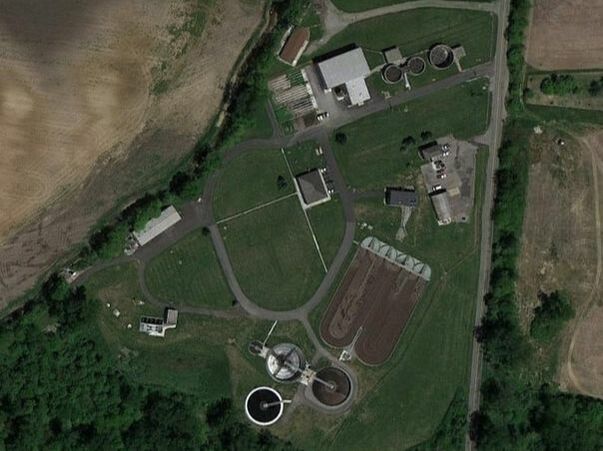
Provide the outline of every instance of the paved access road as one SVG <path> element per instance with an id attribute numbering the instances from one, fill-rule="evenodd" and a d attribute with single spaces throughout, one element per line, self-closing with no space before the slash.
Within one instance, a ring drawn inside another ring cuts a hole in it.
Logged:
<path id="1" fill-rule="evenodd" d="M 486 188 L 482 213 L 480 259 L 480 265 L 474 325 L 476 328 L 481 324 L 485 309 L 484 298 L 489 288 L 489 279 L 491 267 L 492 227 L 492 211 L 495 193 L 495 176 L 498 163 L 498 150 L 501 144 L 503 124 L 505 116 L 505 100 L 507 91 L 508 77 L 506 58 L 507 43 L 505 36 L 510 0 L 498 0 L 494 4 L 498 18 L 497 29 L 497 43 L 494 62 L 494 76 L 491 80 L 492 88 L 491 122 L 488 132 L 490 153 L 487 167 Z M 470 415 L 479 410 L 482 363 L 483 353 L 481 346 L 474 337 L 472 351 L 468 401 L 468 411 Z M 476 447 L 467 434 L 466 441 L 466 450 L 470 451 Z"/>

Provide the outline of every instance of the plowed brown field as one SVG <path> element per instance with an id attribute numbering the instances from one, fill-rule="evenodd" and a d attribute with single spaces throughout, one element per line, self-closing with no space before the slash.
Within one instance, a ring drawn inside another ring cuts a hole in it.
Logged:
<path id="1" fill-rule="evenodd" d="M 603 67 L 603 28 L 600 21 L 603 16 L 603 0 L 534 0 L 533 18 L 531 23 L 528 43 L 527 60 L 529 64 L 539 69 L 548 70 L 598 68 Z"/>
<path id="2" fill-rule="evenodd" d="M 321 335 L 326 342 L 335 347 L 345 347 L 351 345 L 355 338 L 354 350 L 359 359 L 367 364 L 376 365 L 384 363 L 392 353 L 426 285 L 425 280 L 388 261 L 365 249 L 360 249 L 354 259 L 325 314 L 321 324 Z"/>
<path id="3" fill-rule="evenodd" d="M 264 1 L 228 0 L 215 1 L 181 0 L 55 0 L 51 2 L 34 0 L 0 0 L 0 306 L 32 285 L 36 277 L 72 244 L 83 239 L 90 226 L 118 200 L 128 199 L 141 189 L 155 182 L 188 151 L 217 112 L 225 83 L 241 51 L 261 20 Z M 196 14 L 204 18 L 204 25 L 198 22 L 200 33 L 188 31 L 187 24 Z M 165 80 L 165 89 L 157 90 L 159 80 Z"/>

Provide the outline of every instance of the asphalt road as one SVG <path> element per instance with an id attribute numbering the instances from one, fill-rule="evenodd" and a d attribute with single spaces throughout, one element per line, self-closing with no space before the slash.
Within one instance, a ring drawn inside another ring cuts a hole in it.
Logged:
<path id="1" fill-rule="evenodd" d="M 498 150 L 501 143 L 503 127 L 503 122 L 505 118 L 505 103 L 508 81 L 508 74 L 506 60 L 507 43 L 505 37 L 510 0 L 498 0 L 495 4 L 498 17 L 497 34 L 497 43 L 494 64 L 494 75 L 491 79 L 492 89 L 491 121 L 489 129 L 489 146 L 490 152 L 487 167 L 486 187 L 482 212 L 480 259 L 480 264 L 474 326 L 480 326 L 485 309 L 484 298 L 489 288 L 489 279 L 491 267 L 492 227 L 492 211 L 495 193 L 495 176 L 498 164 Z M 483 352 L 480 343 L 473 339 L 468 399 L 468 409 L 469 415 L 479 410 L 480 402 L 480 392 Z M 475 450 L 475 445 L 467 433 L 466 440 L 466 450 Z"/>

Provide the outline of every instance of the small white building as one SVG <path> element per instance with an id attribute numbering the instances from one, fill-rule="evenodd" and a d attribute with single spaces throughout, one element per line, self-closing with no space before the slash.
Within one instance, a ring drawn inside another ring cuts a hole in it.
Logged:
<path id="1" fill-rule="evenodd" d="M 159 216 L 150 220 L 141 231 L 134 232 L 133 235 L 139 245 L 143 246 L 171 227 L 182 219 L 180 215 L 172 205 L 164 209 Z"/>
<path id="2" fill-rule="evenodd" d="M 163 318 L 157 317 L 150 317 L 144 316 L 140 318 L 139 328 L 139 332 L 141 332 L 151 336 L 164 337 L 166 330 L 176 328 L 178 317 L 178 310 L 166 307 Z"/>
<path id="3" fill-rule="evenodd" d="M 371 71 L 361 48 L 355 48 L 318 63 L 318 67 L 325 89 L 328 91 L 338 87 L 344 86 L 352 106 L 361 105 L 370 99 L 370 94 L 365 79 L 369 76 Z"/>

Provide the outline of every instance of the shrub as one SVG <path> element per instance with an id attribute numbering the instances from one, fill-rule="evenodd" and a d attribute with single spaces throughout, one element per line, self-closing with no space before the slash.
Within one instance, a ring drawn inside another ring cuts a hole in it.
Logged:
<path id="1" fill-rule="evenodd" d="M 345 133 L 341 132 L 337 132 L 335 135 L 335 140 L 338 144 L 343 145 L 347 143 L 347 136 Z"/>
<path id="2" fill-rule="evenodd" d="M 563 75 L 551 74 L 551 75 L 543 79 L 540 85 L 540 89 L 544 94 L 551 95 L 558 95 L 562 96 L 576 94 L 578 91 L 578 86 L 575 78 L 571 75 Z"/>
<path id="3" fill-rule="evenodd" d="M 549 294 L 543 293 L 539 294 L 540 305 L 535 310 L 535 315 L 530 326 L 530 334 L 536 339 L 543 342 L 553 339 L 561 330 L 565 322 L 574 316 L 574 310 L 567 294 L 557 291 L 555 291 Z"/>

